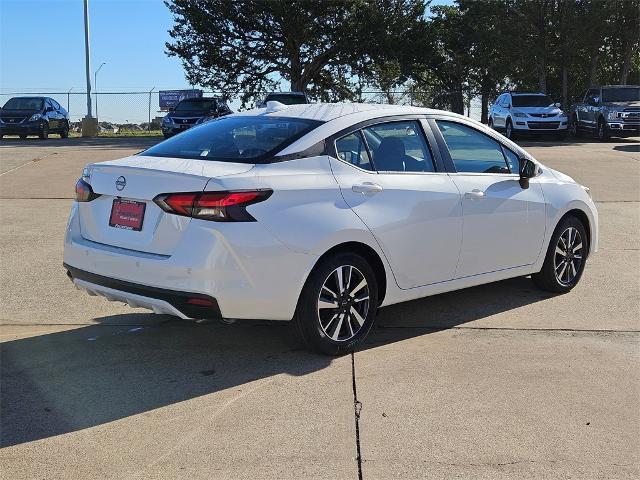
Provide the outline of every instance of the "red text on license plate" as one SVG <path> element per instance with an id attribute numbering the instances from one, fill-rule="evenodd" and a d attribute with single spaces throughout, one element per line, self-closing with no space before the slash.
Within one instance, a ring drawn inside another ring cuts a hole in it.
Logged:
<path id="1" fill-rule="evenodd" d="M 113 227 L 130 230 L 139 231 L 141 230 L 146 206 L 146 202 L 140 202 L 122 199 L 114 199 L 110 216 L 109 225 Z"/>

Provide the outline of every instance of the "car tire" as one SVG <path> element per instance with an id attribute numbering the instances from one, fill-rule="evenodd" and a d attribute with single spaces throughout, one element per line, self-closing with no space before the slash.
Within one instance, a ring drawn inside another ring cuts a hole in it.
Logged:
<path id="1" fill-rule="evenodd" d="M 49 132 L 49 128 L 48 123 L 43 123 L 41 130 L 39 134 L 39 138 L 42 139 L 48 139 Z"/>
<path id="2" fill-rule="evenodd" d="M 577 116 L 573 114 L 568 130 L 570 135 L 575 138 L 579 138 L 581 133 L 579 129 L 579 125 Z"/>
<path id="3" fill-rule="evenodd" d="M 61 131 L 60 134 L 60 138 L 64 139 L 69 137 L 69 124 L 67 123 L 65 123 L 65 125 Z"/>
<path id="4" fill-rule="evenodd" d="M 570 215 L 562 219 L 556 228 L 551 238 L 543 266 L 540 272 L 532 275 L 532 279 L 538 287 L 544 290 L 556 293 L 567 293 L 576 286 L 580 279 L 584 270 L 589 248 L 587 233 L 583 224 L 577 217 Z"/>
<path id="5" fill-rule="evenodd" d="M 513 126 L 511 119 L 507 119 L 505 126 L 505 134 L 506 138 L 513 140 L 515 137 Z"/>
<path id="6" fill-rule="evenodd" d="M 309 276 L 301 292 L 292 325 L 296 337 L 307 347 L 326 355 L 339 355 L 350 352 L 367 336 L 375 320 L 378 302 L 378 287 L 375 275 L 371 267 L 365 259 L 358 255 L 349 253 L 337 253 L 321 260 L 315 267 Z"/>
<path id="7" fill-rule="evenodd" d="M 603 118 L 599 118 L 596 134 L 598 140 L 602 142 L 606 142 L 610 140 L 610 133 L 606 123 Z"/>

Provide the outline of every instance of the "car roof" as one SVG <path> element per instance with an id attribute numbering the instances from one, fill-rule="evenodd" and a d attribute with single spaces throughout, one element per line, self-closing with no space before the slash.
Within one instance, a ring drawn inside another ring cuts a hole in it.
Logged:
<path id="1" fill-rule="evenodd" d="M 353 116 L 362 117 L 357 121 L 362 121 L 383 116 L 387 116 L 409 114 L 417 114 L 434 113 L 439 111 L 426 108 L 397 105 L 356 103 L 313 103 L 309 104 L 282 105 L 282 108 L 268 112 L 266 107 L 252 109 L 234 114 L 240 116 L 257 116 L 298 118 L 328 122 L 342 117 Z"/>

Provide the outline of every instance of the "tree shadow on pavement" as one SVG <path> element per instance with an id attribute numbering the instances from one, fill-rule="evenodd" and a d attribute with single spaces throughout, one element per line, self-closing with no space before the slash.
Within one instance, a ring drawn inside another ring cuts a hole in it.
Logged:
<path id="1" fill-rule="evenodd" d="M 217 323 L 201 323 L 143 314 L 129 314 L 99 318 L 97 324 L 76 329 L 6 342 L 2 344 L 1 381 L 1 447 L 9 446 L 88 428 L 279 374 L 302 376 L 328 367 L 333 359 L 306 352 L 291 341 L 285 324 L 281 322 L 249 321 L 228 325 Z M 381 309 L 377 325 L 362 348 L 367 349 L 448 328 L 539 301 L 549 297 L 533 287 L 528 279 L 514 279 Z"/>

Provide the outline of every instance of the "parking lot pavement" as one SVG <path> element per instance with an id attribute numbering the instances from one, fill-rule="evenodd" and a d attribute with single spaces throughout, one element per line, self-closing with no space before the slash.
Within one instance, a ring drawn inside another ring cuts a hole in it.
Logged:
<path id="1" fill-rule="evenodd" d="M 601 224 L 600 252 L 590 259 L 581 284 L 568 295 L 552 296 L 534 289 L 529 279 L 515 279 L 381 309 L 377 327 L 363 347 L 352 357 L 332 359 L 305 353 L 289 344 L 283 324 L 256 321 L 229 325 L 186 322 L 149 314 L 82 294 L 74 289 L 62 270 L 62 241 L 74 183 L 85 163 L 124 156 L 147 147 L 140 143 L 93 142 L 54 146 L 47 156 L 0 175 L 0 270 L 0 339 L 2 343 L 0 468 L 7 478 L 359 478 L 399 478 L 640 478 L 640 226 L 640 143 L 635 139 L 615 143 L 523 142 L 535 157 L 590 187 L 598 204 Z M 41 147 L 37 142 L 13 146 L 0 141 L 1 166 L 42 154 L 37 148 L 48 148 L 54 138 Z"/>

